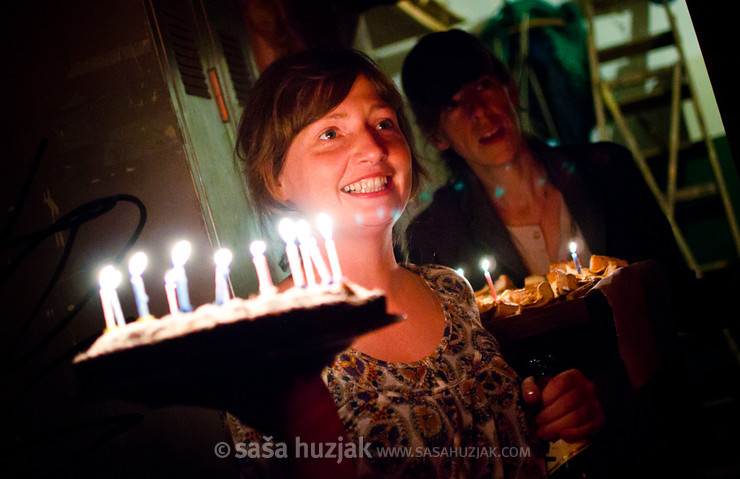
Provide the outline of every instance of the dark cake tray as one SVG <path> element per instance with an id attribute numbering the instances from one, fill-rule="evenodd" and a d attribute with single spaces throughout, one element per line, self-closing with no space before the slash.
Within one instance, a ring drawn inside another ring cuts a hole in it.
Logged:
<path id="1" fill-rule="evenodd" d="M 91 358 L 82 352 L 74 359 L 74 368 L 82 394 L 90 397 L 111 396 L 151 406 L 192 405 L 225 409 L 240 398 L 258 393 L 263 388 L 273 388 L 292 377 L 316 374 L 333 361 L 334 356 L 351 345 L 356 337 L 399 321 L 404 317 L 386 314 L 385 300 L 376 300 L 371 307 L 358 308 L 348 304 L 332 305 L 329 315 L 326 309 L 286 311 L 278 315 L 268 315 L 252 320 L 239 321 L 146 345 L 120 350 Z"/>

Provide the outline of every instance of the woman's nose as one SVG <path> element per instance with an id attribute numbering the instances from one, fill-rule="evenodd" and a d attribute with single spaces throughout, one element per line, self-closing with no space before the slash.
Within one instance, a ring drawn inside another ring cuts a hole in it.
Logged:
<path id="1" fill-rule="evenodd" d="M 367 128 L 359 132 L 355 145 L 354 157 L 356 161 L 363 162 L 378 163 L 385 155 L 385 146 L 375 130 Z"/>
<path id="2" fill-rule="evenodd" d="M 485 105 L 484 101 L 479 98 L 470 95 L 465 104 L 465 110 L 468 117 L 472 119 L 479 118 L 483 113 L 485 109 Z"/>

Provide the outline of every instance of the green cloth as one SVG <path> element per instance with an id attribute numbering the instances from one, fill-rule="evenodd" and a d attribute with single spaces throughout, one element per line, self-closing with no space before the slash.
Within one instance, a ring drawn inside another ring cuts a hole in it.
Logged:
<path id="1" fill-rule="evenodd" d="M 506 2 L 497 15 L 487 21 L 480 35 L 482 43 L 501 58 L 510 68 L 514 68 L 519 46 L 519 36 L 509 34 L 509 27 L 521 25 L 524 15 L 529 15 L 530 21 L 538 19 L 563 19 L 564 26 L 545 26 L 531 29 L 529 33 L 529 63 L 533 67 L 543 89 L 563 144 L 588 142 L 590 138 L 590 130 L 595 125 L 585 22 L 579 9 L 573 2 L 567 2 L 557 6 L 542 0 L 518 0 Z"/>

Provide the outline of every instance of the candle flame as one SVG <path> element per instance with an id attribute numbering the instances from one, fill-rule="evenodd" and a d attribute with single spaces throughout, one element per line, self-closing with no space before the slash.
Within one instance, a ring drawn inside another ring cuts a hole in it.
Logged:
<path id="1" fill-rule="evenodd" d="M 256 240 L 251 243 L 250 247 L 250 251 L 253 257 L 254 256 L 258 256 L 263 255 L 266 250 L 266 244 L 264 241 L 260 240 Z"/>
<path id="2" fill-rule="evenodd" d="M 146 268 L 148 261 L 147 255 L 143 252 L 137 252 L 130 258 L 129 263 L 129 272 L 131 276 L 141 276 Z"/>
<path id="3" fill-rule="evenodd" d="M 233 258 L 233 254 L 229 249 L 225 248 L 220 248 L 214 255 L 214 261 L 217 266 L 221 268 L 225 268 L 229 266 Z"/>
<path id="4" fill-rule="evenodd" d="M 293 243 L 296 238 L 296 227 L 294 222 L 289 218 L 284 218 L 279 222 L 278 226 L 278 230 L 281 237 L 285 243 Z"/>
<path id="5" fill-rule="evenodd" d="M 190 256 L 191 252 L 191 246 L 189 242 L 185 240 L 181 240 L 173 248 L 171 257 L 173 266 L 180 267 L 184 266 Z"/>
<path id="6" fill-rule="evenodd" d="M 317 220 L 317 226 L 322 237 L 326 240 L 332 239 L 332 221 L 328 214 L 324 213 L 319 213 Z"/>
<path id="7" fill-rule="evenodd" d="M 120 285 L 122 277 L 121 273 L 112 266 L 114 265 L 107 265 L 100 270 L 99 277 L 99 284 L 101 289 L 111 290 L 116 289 Z"/>
<path id="8" fill-rule="evenodd" d="M 464 269 L 462 268 L 457 268 L 456 271 L 459 276 L 464 277 Z"/>
<path id="9" fill-rule="evenodd" d="M 577 245 L 575 241 L 571 241 L 569 244 L 569 249 L 572 254 L 576 253 L 577 247 Z"/>
<path id="10" fill-rule="evenodd" d="M 482 258 L 480 265 L 484 272 L 495 270 L 497 264 L 495 258 L 490 256 L 489 256 Z"/>

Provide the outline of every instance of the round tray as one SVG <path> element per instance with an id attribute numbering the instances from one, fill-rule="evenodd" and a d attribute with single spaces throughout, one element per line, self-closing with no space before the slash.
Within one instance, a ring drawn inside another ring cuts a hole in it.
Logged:
<path id="1" fill-rule="evenodd" d="M 226 324 L 158 342 L 91 357 L 83 352 L 74 359 L 74 368 L 82 394 L 89 396 L 113 396 L 150 406 L 189 405 L 226 409 L 236 401 L 259 392 L 261 388 L 279 387 L 279 382 L 291 377 L 315 374 L 332 362 L 335 355 L 350 346 L 355 337 L 398 321 L 403 317 L 386 314 L 385 298 L 381 297 L 359 307 L 342 303 L 311 309 L 299 309 Z"/>

